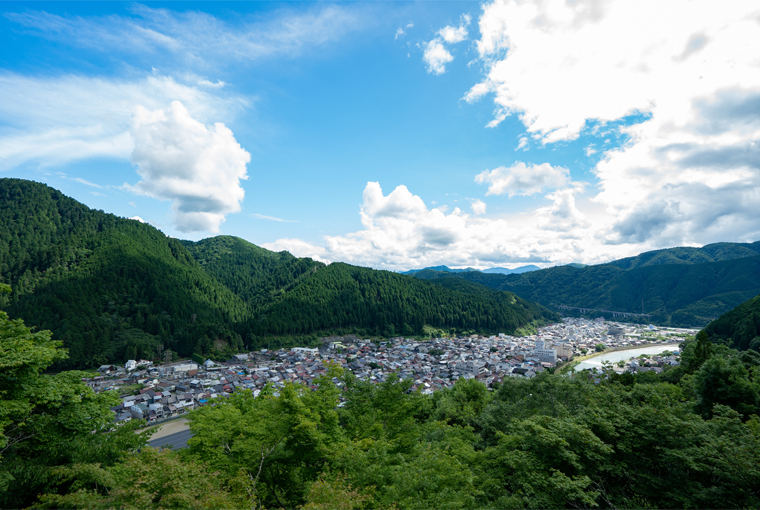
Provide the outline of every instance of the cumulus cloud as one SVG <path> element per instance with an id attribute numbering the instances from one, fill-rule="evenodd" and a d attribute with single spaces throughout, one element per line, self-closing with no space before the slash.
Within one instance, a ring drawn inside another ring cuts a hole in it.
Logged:
<path id="1" fill-rule="evenodd" d="M 467 30 L 465 26 L 461 26 L 456 28 L 451 26 L 447 26 L 439 31 L 439 35 L 444 42 L 451 44 L 458 43 L 463 41 L 467 39 L 468 35 Z"/>
<path id="2" fill-rule="evenodd" d="M 537 209 L 536 213 L 541 219 L 538 225 L 543 229 L 556 232 L 576 232 L 590 225 L 585 216 L 577 207 L 576 204 L 575 195 L 582 189 L 579 187 L 557 190 L 545 197 L 554 203 L 549 207 Z"/>
<path id="3" fill-rule="evenodd" d="M 221 122 L 209 127 L 193 119 L 181 102 L 174 101 L 169 108 L 150 111 L 143 107 L 138 107 L 133 121 L 132 132 L 134 147 L 131 157 L 142 180 L 129 188 L 141 194 L 172 202 L 173 221 L 177 229 L 185 233 L 201 231 L 217 232 L 226 215 L 240 211 L 244 193 L 239 181 L 247 179 L 246 167 L 250 160 L 250 155 L 237 143 L 232 132 Z"/>
<path id="4" fill-rule="evenodd" d="M 267 249 L 292 251 L 295 255 L 316 257 L 321 260 L 344 261 L 354 264 L 396 270 L 444 264 L 454 267 L 492 267 L 499 264 L 522 263 L 550 264 L 582 260 L 597 262 L 608 261 L 611 255 L 624 256 L 631 254 L 625 245 L 607 245 L 594 237 L 599 227 L 577 207 L 575 196 L 583 190 L 578 186 L 557 190 L 545 197 L 549 204 L 527 214 L 496 218 L 482 217 L 486 205 L 479 200 L 472 201 L 473 216 L 456 207 L 450 212 L 441 207 L 428 209 L 421 198 L 402 185 L 385 195 L 378 182 L 368 182 L 364 190 L 362 207 L 359 212 L 363 227 L 360 231 L 338 236 L 326 236 L 318 243 L 288 238 L 264 245 Z"/>
<path id="5" fill-rule="evenodd" d="M 611 150 L 605 142 L 585 147 L 588 156 L 598 150 L 600 158 L 593 171 L 598 180 L 598 193 L 592 199 L 602 207 L 609 222 L 598 227 L 597 238 L 616 245 L 628 245 L 633 249 L 734 240 L 748 241 L 760 238 L 760 209 L 756 206 L 760 181 L 760 40 L 759 10 L 755 1 L 736 1 L 716 9 L 715 2 L 678 0 L 667 2 L 619 0 L 569 2 L 497 0 L 485 4 L 479 20 L 478 54 L 485 67 L 484 78 L 464 96 L 468 102 L 492 96 L 497 111 L 489 126 L 495 127 L 508 116 L 517 115 L 531 137 L 544 144 L 574 140 L 582 133 L 621 138 L 627 141 Z M 494 183 L 504 182 L 493 176 Z"/>
<path id="6" fill-rule="evenodd" d="M 474 214 L 479 215 L 486 214 L 487 204 L 481 200 L 476 199 L 471 201 L 471 208 Z"/>
<path id="7" fill-rule="evenodd" d="M 486 195 L 501 195 L 506 193 L 511 197 L 515 195 L 532 195 L 547 189 L 555 189 L 566 185 L 569 181 L 569 169 L 562 167 L 555 167 L 547 163 L 536 165 L 528 165 L 519 161 L 510 167 L 499 167 L 490 171 L 483 171 L 475 177 L 475 182 L 482 184 L 486 183 L 489 185 Z"/>
<path id="8" fill-rule="evenodd" d="M 467 39 L 468 35 L 467 27 L 471 21 L 471 16 L 464 14 L 460 27 L 447 26 L 439 30 L 436 37 L 424 45 L 423 61 L 427 64 L 427 69 L 429 73 L 439 75 L 444 73 L 446 69 L 445 66 L 452 61 L 454 57 L 443 44 L 455 44 L 463 41 Z"/>
<path id="9" fill-rule="evenodd" d="M 440 40 L 435 39 L 430 41 L 426 44 L 423 56 L 423 60 L 426 62 L 428 71 L 429 73 L 439 75 L 445 73 L 445 65 L 453 60 L 453 56 L 451 54 L 443 45 Z"/>

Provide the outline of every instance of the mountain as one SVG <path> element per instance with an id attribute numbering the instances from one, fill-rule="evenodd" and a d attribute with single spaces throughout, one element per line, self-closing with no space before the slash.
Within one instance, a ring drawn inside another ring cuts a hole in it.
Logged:
<path id="1" fill-rule="evenodd" d="M 405 272 L 401 272 L 398 274 L 408 275 L 412 275 L 420 271 L 426 270 L 430 270 L 451 273 L 460 273 L 464 272 L 479 271 L 473 268 L 457 269 L 453 269 L 444 265 L 439 266 L 435 266 L 427 268 L 416 270 L 410 270 Z"/>
<path id="2" fill-rule="evenodd" d="M 523 266 L 513 269 L 505 268 L 492 268 L 483 270 L 482 272 L 488 274 L 520 274 L 541 269 L 540 267 L 533 265 L 529 265 Z"/>
<path id="3" fill-rule="evenodd" d="M 66 367 L 96 365 L 126 358 L 150 357 L 158 344 L 188 355 L 199 338 L 214 337 L 234 347 L 242 347 L 242 339 L 232 326 L 251 315 L 247 303 L 206 272 L 177 240 L 169 238 L 150 225 L 93 210 L 45 185 L 17 179 L 0 179 L 0 277 L 13 288 L 12 296 L 0 298 L 0 305 L 12 317 L 23 318 L 28 325 L 53 331 L 69 350 L 69 361 Z"/>
<path id="4" fill-rule="evenodd" d="M 647 252 L 631 257 L 620 259 L 607 264 L 626 270 L 656 265 L 681 264 L 698 264 L 736 259 L 760 255 L 760 241 L 753 243 L 717 243 L 706 245 L 700 248 L 684 247 L 678 247 Z"/>
<path id="5" fill-rule="evenodd" d="M 533 265 L 528 265 L 513 269 L 503 268 L 490 268 L 481 271 L 473 268 L 457 269 L 453 269 L 446 266 L 435 266 L 417 270 L 411 270 L 404 272 L 400 272 L 400 274 L 407 275 L 414 275 L 423 271 L 434 271 L 452 273 L 457 274 L 471 272 L 482 272 L 488 274 L 518 274 L 541 269 L 537 266 Z"/>
<path id="6" fill-rule="evenodd" d="M 452 288 L 388 272 L 337 264 L 325 265 L 307 258 L 297 258 L 286 252 L 275 253 L 234 237 L 221 236 L 197 242 L 173 240 L 150 225 L 91 209 L 43 184 L 17 179 L 0 179 L 0 282 L 12 285 L 12 295 L 0 295 L 0 308 L 38 328 L 51 330 L 69 350 L 69 362 L 57 368 L 84 367 L 152 356 L 161 348 L 181 355 L 222 353 L 271 344 L 315 340 L 317 335 L 339 332 L 367 334 L 421 334 L 426 327 L 511 333 L 535 321 L 557 320 L 557 314 L 507 292 L 498 292 L 475 285 Z"/>
<path id="7" fill-rule="evenodd" d="M 686 257 L 699 249 L 671 249 L 595 266 L 576 267 L 572 265 L 549 268 L 518 275 L 485 274 L 481 272 L 471 272 L 454 275 L 436 271 L 423 271 L 413 276 L 420 279 L 460 278 L 499 290 L 506 290 L 546 306 L 559 305 L 633 313 L 649 313 L 651 318 L 640 318 L 648 322 L 677 326 L 704 326 L 713 319 L 760 293 L 760 255 L 737 258 L 739 254 L 754 254 L 758 244 L 722 243 L 701 248 L 721 261 L 707 262 L 694 262 L 705 258 L 693 256 L 691 260 L 679 259 L 676 254 Z M 663 263 L 651 262 L 662 259 Z"/>
<path id="8" fill-rule="evenodd" d="M 711 341 L 721 343 L 725 343 L 736 349 L 743 350 L 750 348 L 760 351 L 760 294 L 745 302 L 711 322 L 705 329 Z"/>

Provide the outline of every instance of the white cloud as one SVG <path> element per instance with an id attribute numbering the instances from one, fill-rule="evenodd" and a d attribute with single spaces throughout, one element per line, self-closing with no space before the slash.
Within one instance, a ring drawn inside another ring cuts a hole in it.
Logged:
<path id="1" fill-rule="evenodd" d="M 100 188 L 102 189 L 104 187 L 86 180 L 82 178 L 76 178 L 71 178 L 71 180 L 73 180 L 82 184 L 84 184 L 91 187 Z"/>
<path id="2" fill-rule="evenodd" d="M 406 35 L 406 30 L 407 30 L 414 27 L 414 23 L 409 23 L 404 27 L 398 27 L 395 34 L 394 40 L 398 40 L 397 39 Z"/>
<path id="3" fill-rule="evenodd" d="M 327 236 L 318 244 L 297 239 L 281 239 L 263 246 L 275 250 L 287 250 L 299 256 L 317 257 L 321 260 L 344 261 L 354 264 L 395 270 L 444 264 L 454 267 L 489 267 L 509 263 L 565 263 L 573 261 L 602 262 L 613 256 L 631 255 L 630 247 L 625 245 L 606 245 L 594 236 L 599 231 L 598 220 L 580 211 L 575 196 L 583 190 L 579 186 L 558 190 L 546 197 L 551 203 L 527 214 L 498 218 L 479 217 L 467 214 L 455 207 L 449 214 L 440 208 L 428 209 L 420 197 L 412 194 L 403 184 L 385 196 L 378 182 L 370 182 L 365 186 L 360 216 L 364 229 L 341 236 Z M 473 213 L 480 213 L 478 199 L 472 202 Z"/>
<path id="4" fill-rule="evenodd" d="M 575 194 L 582 190 L 580 187 L 557 190 L 545 197 L 553 201 L 552 206 L 538 209 L 536 213 L 541 219 L 538 224 L 544 229 L 560 232 L 572 232 L 589 226 L 586 216 L 576 207 Z"/>
<path id="5" fill-rule="evenodd" d="M 208 80 L 204 79 L 198 80 L 198 84 L 202 86 L 215 89 L 222 88 L 227 84 L 223 81 L 217 79 L 217 82 L 212 82 Z"/>
<path id="6" fill-rule="evenodd" d="M 735 240 L 748 241 L 760 238 L 760 210 L 757 206 L 760 172 L 760 9 L 755 1 L 739 1 L 718 5 L 709 0 L 637 1 L 628 0 L 561 2 L 496 0 L 485 5 L 479 23 L 478 53 L 487 69 L 483 80 L 472 87 L 465 97 L 470 102 L 490 94 L 498 110 L 489 126 L 496 126 L 509 115 L 518 115 L 530 135 L 545 144 L 576 139 L 583 130 L 600 137 L 618 133 L 629 140 L 611 151 L 606 143 L 586 146 L 587 156 L 606 148 L 594 170 L 600 192 L 592 199 L 605 208 L 609 222 L 598 226 L 597 236 L 606 242 L 626 245 L 634 249 Z M 643 114 L 637 123 L 618 128 L 609 123 L 637 113 Z"/>
<path id="7" fill-rule="evenodd" d="M 425 45 L 423 59 L 427 65 L 428 73 L 439 75 L 445 73 L 445 65 L 453 60 L 453 57 L 438 39 L 433 39 Z"/>
<path id="8" fill-rule="evenodd" d="M 146 60 L 153 66 L 157 58 L 162 58 L 163 65 L 175 65 L 214 68 L 230 62 L 252 62 L 266 58 L 294 58 L 323 45 L 334 42 L 363 25 L 362 9 L 352 6 L 317 6 L 297 12 L 288 8 L 279 9 L 270 15 L 256 17 L 236 16 L 233 22 L 226 22 L 208 13 L 190 10 L 176 11 L 165 9 L 153 9 L 143 5 L 134 4 L 130 15 L 117 15 L 85 17 L 53 14 L 42 11 L 25 11 L 21 13 L 5 13 L 6 18 L 32 30 L 34 34 L 68 44 L 114 55 L 128 56 Z"/>
<path id="9" fill-rule="evenodd" d="M 131 120 L 137 105 L 142 105 L 149 109 L 163 108 L 174 100 L 182 101 L 193 117 L 205 122 L 220 118 L 228 118 L 249 106 L 248 100 L 238 96 L 218 96 L 180 82 L 171 77 L 154 74 L 133 81 L 66 75 L 54 77 L 28 77 L 7 73 L 0 75 L 0 135 L 0 170 L 12 168 L 28 162 L 36 162 L 42 165 L 53 165 L 93 157 L 108 157 L 128 159 L 133 149 L 133 141 L 130 132 Z"/>
<path id="10" fill-rule="evenodd" d="M 467 27 L 471 21 L 470 15 L 462 15 L 462 23 L 459 27 L 447 26 L 439 30 L 436 37 L 424 45 L 423 59 L 427 65 L 428 73 L 439 75 L 445 73 L 445 66 L 453 60 L 453 56 L 444 45 L 444 43 L 453 44 L 461 42 L 467 39 L 468 35 Z"/>
<path id="11" fill-rule="evenodd" d="M 438 32 L 439 35 L 446 43 L 453 44 L 461 42 L 467 39 L 468 35 L 467 30 L 465 26 L 461 26 L 456 28 L 451 26 L 446 26 Z"/>
<path id="12" fill-rule="evenodd" d="M 471 208 L 474 214 L 478 215 L 482 215 L 486 213 L 487 205 L 486 203 L 479 199 L 471 200 Z"/>
<path id="13" fill-rule="evenodd" d="M 326 251 L 323 247 L 317 246 L 299 239 L 283 238 L 271 243 L 265 243 L 261 246 L 274 252 L 287 251 L 297 257 L 308 257 L 326 263 L 333 262 L 331 260 L 324 258 Z"/>
<path id="14" fill-rule="evenodd" d="M 221 122 L 209 127 L 193 119 L 183 104 L 175 100 L 168 109 L 151 111 L 139 106 L 133 120 L 132 131 L 135 145 L 131 156 L 132 162 L 138 166 L 137 172 L 143 178 L 136 185 L 128 187 L 138 193 L 172 202 L 173 221 L 177 229 L 183 232 L 209 231 L 217 232 L 226 215 L 239 211 L 245 193 L 239 182 L 247 178 L 246 168 L 251 156 L 237 143 L 232 132 Z"/>
<path id="15" fill-rule="evenodd" d="M 486 195 L 501 195 L 506 193 L 511 197 L 515 195 L 532 195 L 547 189 L 555 189 L 565 186 L 569 181 L 569 169 L 562 167 L 555 167 L 547 163 L 539 165 L 528 165 L 518 161 L 510 167 L 499 167 L 490 171 L 483 171 L 475 177 L 475 182 L 482 184 L 487 183 L 489 186 Z"/>
<path id="16" fill-rule="evenodd" d="M 526 151 L 529 150 L 529 142 L 528 137 L 522 136 L 519 140 L 518 146 L 516 147 L 515 151 L 520 150 Z"/>
<path id="17" fill-rule="evenodd" d="M 134 216 L 127 219 L 134 220 L 135 220 L 141 223 L 147 223 L 145 224 L 149 223 L 139 216 Z"/>
<path id="18" fill-rule="evenodd" d="M 297 221 L 295 220 L 289 220 L 271 216 L 264 215 L 256 213 L 254 213 L 250 216 L 258 219 L 262 219 L 271 221 L 282 222 L 293 223 L 297 223 Z"/>

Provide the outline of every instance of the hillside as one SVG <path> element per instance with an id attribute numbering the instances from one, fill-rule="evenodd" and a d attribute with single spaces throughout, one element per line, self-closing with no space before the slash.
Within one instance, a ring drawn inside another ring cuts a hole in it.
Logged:
<path id="1" fill-rule="evenodd" d="M 705 329 L 711 341 L 719 343 L 725 343 L 735 349 L 744 350 L 750 348 L 760 351 L 760 294 L 745 302 L 711 322 Z"/>
<path id="2" fill-rule="evenodd" d="M 257 246 L 240 238 L 229 236 L 218 236 L 197 242 L 181 241 L 202 268 L 244 300 L 255 310 L 265 306 L 275 300 L 317 269 L 325 267 L 322 263 L 306 258 L 297 258 L 285 251 L 276 253 Z"/>
<path id="3" fill-rule="evenodd" d="M 258 334 L 302 334 L 314 330 L 357 329 L 389 336 L 400 334 L 410 335 L 421 331 L 425 324 L 440 328 L 455 328 L 459 331 L 466 330 L 511 332 L 535 320 L 557 320 L 558 316 L 541 306 L 526 301 L 509 292 L 499 292 L 477 285 L 468 284 L 449 288 L 386 271 L 380 271 L 333 262 L 330 266 L 319 270 L 269 308 L 251 324 L 250 329 Z"/>
<path id="4" fill-rule="evenodd" d="M 11 317 L 23 318 L 29 325 L 52 330 L 56 338 L 63 340 L 69 351 L 68 366 L 90 366 L 117 360 L 152 355 L 159 343 L 184 355 L 190 354 L 199 339 L 209 337 L 220 338 L 237 347 L 243 344 L 232 326 L 251 314 L 246 303 L 202 269 L 179 241 L 167 237 L 152 226 L 90 209 L 56 190 L 42 184 L 16 179 L 1 179 L 0 184 L 0 278 L 14 289 L 10 298 L 4 297 L 1 304 Z"/>
<path id="5" fill-rule="evenodd" d="M 0 308 L 38 328 L 50 329 L 69 349 L 69 361 L 57 368 L 84 367 L 155 355 L 158 345 L 184 356 L 260 347 L 268 336 L 290 336 L 289 342 L 301 342 L 336 331 L 372 334 L 421 333 L 424 326 L 511 332 L 535 320 L 555 320 L 556 314 L 507 293 L 470 289 L 454 290 L 387 272 L 336 264 L 329 266 L 284 252 L 275 253 L 227 235 L 195 242 L 170 239 L 152 226 L 91 209 L 45 185 L 17 179 L 0 179 L 0 282 L 12 285 L 13 294 L 0 297 Z"/>
<path id="6" fill-rule="evenodd" d="M 631 257 L 619 259 L 608 264 L 626 270 L 656 265 L 681 264 L 698 264 L 723 261 L 756 256 L 760 255 L 760 241 L 753 243 L 717 243 L 706 245 L 700 248 L 686 247 L 678 247 L 647 252 Z"/>
<path id="7" fill-rule="evenodd" d="M 645 265 L 626 270 L 614 263 L 585 267 L 563 266 L 517 275 L 491 275 L 475 272 L 452 274 L 429 271 L 420 272 L 414 276 L 423 279 L 460 278 L 499 290 L 506 290 L 546 306 L 561 305 L 636 313 L 652 314 L 649 321 L 664 325 L 683 326 L 703 326 L 713 319 L 760 293 L 760 255 L 713 262 Z"/>

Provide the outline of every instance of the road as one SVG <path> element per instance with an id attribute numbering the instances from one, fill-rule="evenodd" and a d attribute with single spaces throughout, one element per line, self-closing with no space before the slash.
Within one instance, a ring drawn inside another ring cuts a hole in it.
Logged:
<path id="1" fill-rule="evenodd" d="M 164 447 L 171 445 L 173 450 L 175 450 L 187 447 L 187 442 L 192 436 L 192 432 L 188 429 L 175 433 L 166 435 L 157 439 L 150 440 L 148 445 L 155 448 Z"/>

